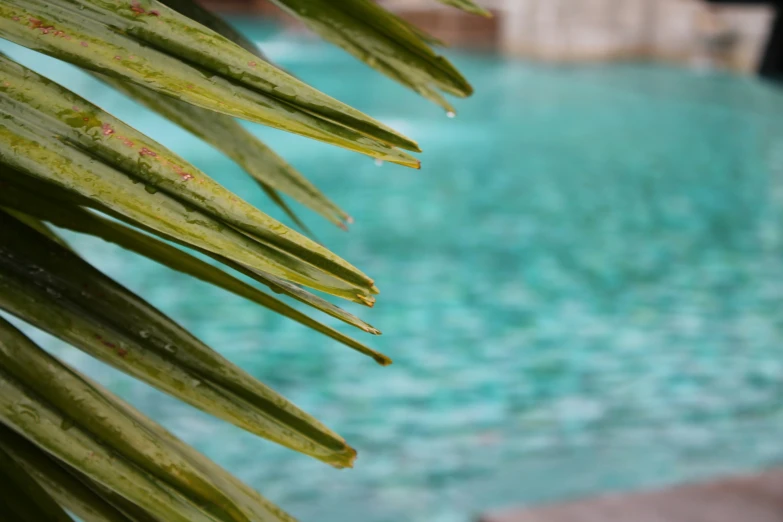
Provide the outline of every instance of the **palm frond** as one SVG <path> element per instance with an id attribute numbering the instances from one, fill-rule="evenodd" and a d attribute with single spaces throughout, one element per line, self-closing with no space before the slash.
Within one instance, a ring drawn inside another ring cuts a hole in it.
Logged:
<path id="1" fill-rule="evenodd" d="M 0 88 L 0 114 L 5 115 L 5 125 L 0 131 L 0 162 L 45 181 L 56 184 L 89 199 L 99 199 L 115 211 L 130 219 L 140 222 L 210 251 L 216 252 L 258 269 L 352 300 L 359 294 L 369 299 L 374 284 L 367 276 L 317 243 L 286 227 L 229 192 L 206 175 L 167 149 L 84 99 L 5 57 L 0 57 L 0 79 L 4 88 Z M 246 255 L 254 251 L 253 260 Z"/>
<path id="2" fill-rule="evenodd" d="M 184 128 L 224 153 L 238 164 L 264 188 L 285 193 L 333 223 L 340 225 L 351 218 L 291 166 L 231 117 L 188 104 L 135 84 L 100 75 L 101 79 L 113 87 Z"/>
<path id="3" fill-rule="evenodd" d="M 337 466 L 350 466 L 356 453 L 343 439 L 209 348 L 154 308 L 92 267 L 74 253 L 7 214 L 0 212 L 0 307 L 31 324 L 58 337 L 103 361 L 213 415 L 222 418 L 258 435 Z"/>
<path id="4" fill-rule="evenodd" d="M 0 34 L 17 43 L 94 71 L 141 84 L 189 103 L 350 149 L 384 160 L 417 167 L 418 161 L 394 148 L 419 151 L 416 143 L 350 107 L 322 94 L 220 35 L 158 2 L 149 0 L 118 4 L 110 0 L 1 0 L 0 5 Z"/>
<path id="5" fill-rule="evenodd" d="M 90 381 L 32 343 L 7 322 L 0 320 L 0 420 L 15 431 L 23 431 L 33 443 L 93 479 L 113 490 L 121 489 L 125 497 L 162 520 L 212 522 L 291 521 L 289 517 L 258 495 L 251 498 L 238 488 L 203 457 L 198 458 L 194 451 L 181 451 L 179 446 L 149 427 L 151 420 L 140 422 L 139 415 L 100 386 Z"/>
<path id="6" fill-rule="evenodd" d="M 8 185 L 0 196 L 0 206 L 7 205 L 5 211 L 50 238 L 62 243 L 62 239 L 50 230 L 39 220 L 43 220 L 61 228 L 94 236 L 151 259 L 172 269 L 184 273 L 238 295 L 308 327 L 375 359 L 379 364 L 386 365 L 392 363 L 388 357 L 345 335 L 311 318 L 273 297 L 266 294 L 230 275 L 218 268 L 152 237 L 79 207 L 40 195 L 36 196 L 20 188 Z M 341 310 L 336 316 L 345 322 L 373 335 L 379 335 L 380 331 L 353 315 Z"/>
<path id="7" fill-rule="evenodd" d="M 21 467 L 59 504 L 85 522 L 158 522 L 148 513 L 137 510 L 136 516 L 127 515 L 104 496 L 98 493 L 98 485 L 66 464 L 56 459 L 30 442 L 0 422 L 0 450 L 9 456 Z M 112 500 L 117 501 L 115 496 Z"/>
<path id="8" fill-rule="evenodd" d="M 0 193 L 0 204 L 17 210 L 29 216 L 34 216 L 75 231 L 97 235 L 109 241 L 119 240 L 101 235 L 93 228 L 87 228 L 71 219 L 66 219 L 58 209 L 83 205 L 105 212 L 121 220 L 121 215 L 116 214 L 92 201 L 81 198 L 56 187 L 13 173 L 9 176 L 7 171 L 0 170 L 0 185 L 3 189 Z M 244 265 L 235 262 L 223 256 L 199 249 L 196 250 L 266 286 L 274 292 L 285 295 L 371 334 L 378 335 L 380 332 L 360 319 L 324 299 L 309 292 L 300 287 L 266 273 L 251 269 Z M 148 254 L 130 243 L 121 245 L 144 255 Z M 172 237 L 163 235 L 164 239 L 186 246 L 190 245 Z M 141 225 L 141 229 L 151 233 L 156 231 Z M 42 201 L 43 205 L 36 205 L 36 199 Z"/>
<path id="9" fill-rule="evenodd" d="M 381 332 L 303 286 L 372 307 L 379 290 L 371 278 L 321 245 L 259 211 L 159 143 L 65 88 L 0 54 L 0 309 L 187 403 L 250 432 L 337 467 L 351 467 L 357 454 L 340 436 L 214 351 L 152 306 L 91 266 L 51 226 L 94 236 L 240 296 L 344 344 L 386 366 L 391 359 L 172 244 L 195 251 L 271 289 L 372 334 Z M 417 143 L 374 119 L 314 89 L 270 63 L 252 42 L 191 0 L 0 0 L 0 37 L 79 66 L 206 141 L 238 163 L 298 226 L 305 227 L 283 198 L 284 193 L 338 226 L 351 219 L 314 185 L 237 122 L 236 117 L 305 136 L 386 161 L 419 168 L 419 161 L 405 151 L 420 152 Z M 294 522 L 288 514 L 108 391 L 38 347 L 4 319 L 0 320 L 0 512 L 22 522 L 72 521 L 64 507 L 86 522 Z M 441 43 L 369 0 L 274 0 L 314 30 L 388 76 L 453 112 L 444 94 L 466 97 L 473 89 L 455 67 L 429 47 Z M 467 11 L 488 14 L 470 0 L 440 0 Z"/>
<path id="10" fill-rule="evenodd" d="M 438 104 L 448 111 L 453 112 L 453 108 L 438 91 L 442 91 L 460 97 L 468 96 L 474 91 L 467 81 L 448 60 L 434 52 L 420 31 L 412 29 L 410 24 L 369 0 L 344 0 L 340 2 L 325 0 L 272 0 L 323 38 L 337 45 L 372 67 Z"/>

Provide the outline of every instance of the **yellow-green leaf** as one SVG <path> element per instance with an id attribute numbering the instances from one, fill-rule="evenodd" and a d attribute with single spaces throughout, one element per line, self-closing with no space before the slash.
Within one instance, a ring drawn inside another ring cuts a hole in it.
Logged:
<path id="1" fill-rule="evenodd" d="M 104 75 L 99 75 L 100 79 L 137 101 L 155 111 L 209 143 L 232 159 L 266 189 L 279 190 L 318 213 L 328 220 L 338 225 L 351 218 L 338 207 L 294 168 L 249 132 L 231 117 L 200 108 L 161 94 L 136 84 L 118 80 Z M 290 210 L 283 208 L 290 215 Z"/>
<path id="2" fill-rule="evenodd" d="M 233 423 L 251 432 L 339 467 L 351 466 L 356 452 L 338 435 L 202 343 L 149 304 L 102 274 L 75 254 L 8 215 L 0 211 L 0 308 L 66 341 L 109 364 L 207 412 Z"/>
<path id="3" fill-rule="evenodd" d="M 339 279 L 360 291 L 369 291 L 373 283 L 366 275 L 319 244 L 286 227 L 236 196 L 180 157 L 72 92 L 0 55 L 0 116 L 6 114 L 7 132 L 16 131 L 39 139 L 58 142 L 56 148 L 72 162 L 74 157 L 90 160 L 97 160 L 127 177 L 129 182 L 143 183 L 147 191 L 159 191 L 203 212 L 276 251 L 280 251 L 310 265 L 314 274 L 319 271 Z M 29 156 L 17 159 L 21 162 L 35 163 L 34 150 L 17 145 L 14 156 Z M 92 190 L 82 181 L 77 190 Z M 13 165 L 15 158 L 5 157 L 6 162 Z M 56 172 L 62 177 L 67 171 Z M 73 175 L 67 179 L 73 184 Z"/>
<path id="4" fill-rule="evenodd" d="M 209 29 L 156 2 L 140 0 L 119 5 L 112 1 L 86 0 L 0 0 L 0 35 L 17 43 L 89 69 L 140 84 L 195 105 L 299 134 L 389 161 L 416 167 L 418 161 L 394 148 L 398 146 L 418 151 L 415 143 L 357 111 L 326 96 Z"/>

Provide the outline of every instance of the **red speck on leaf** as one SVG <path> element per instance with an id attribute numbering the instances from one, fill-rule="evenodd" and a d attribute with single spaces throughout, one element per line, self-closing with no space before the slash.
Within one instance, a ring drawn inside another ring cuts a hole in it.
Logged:
<path id="1" fill-rule="evenodd" d="M 88 43 L 84 41 L 80 42 L 80 44 L 82 47 L 88 47 Z"/>
<path id="2" fill-rule="evenodd" d="M 140 150 L 139 154 L 142 156 L 146 156 L 157 157 L 157 153 L 156 153 L 145 147 Z"/>
<path id="3" fill-rule="evenodd" d="M 96 334 L 95 337 L 104 345 L 110 348 L 116 348 L 115 344 L 110 342 L 105 339 L 100 335 Z"/>
<path id="4" fill-rule="evenodd" d="M 114 135 L 115 131 L 111 126 L 110 124 L 106 123 L 105 122 L 102 126 L 102 132 L 104 136 L 109 136 Z"/>
<path id="5" fill-rule="evenodd" d="M 131 3 L 131 10 L 138 14 L 143 14 L 147 11 L 139 4 L 138 0 L 133 0 Z"/>
<path id="6" fill-rule="evenodd" d="M 79 112 L 82 110 L 79 107 L 74 105 L 72 108 L 75 112 Z"/>
<path id="7" fill-rule="evenodd" d="M 116 60 L 122 60 L 122 57 L 118 55 L 117 55 L 113 58 Z"/>
<path id="8" fill-rule="evenodd" d="M 121 348 L 117 350 L 117 354 L 121 357 L 124 358 L 127 356 L 128 352 L 126 349 L 123 349 Z"/>
<path id="9" fill-rule="evenodd" d="M 253 61 L 249 62 L 248 61 L 248 65 L 252 67 L 256 67 L 257 66 L 257 62 Z"/>
<path id="10" fill-rule="evenodd" d="M 29 21 L 33 30 L 41 30 L 43 34 L 49 34 L 55 27 L 51 25 L 47 26 L 43 25 L 42 21 L 36 18 L 29 18 Z"/>
<path id="11" fill-rule="evenodd" d="M 14 16 L 13 15 L 12 20 L 17 22 L 20 21 L 20 17 L 18 16 Z"/>
<path id="12" fill-rule="evenodd" d="M 188 181 L 194 179 L 194 176 L 189 173 L 181 173 L 180 175 L 183 180 L 184 181 Z"/>
<path id="13" fill-rule="evenodd" d="M 150 12 L 149 10 L 149 15 L 158 17 L 160 16 L 160 12 L 156 10 L 151 10 Z"/>

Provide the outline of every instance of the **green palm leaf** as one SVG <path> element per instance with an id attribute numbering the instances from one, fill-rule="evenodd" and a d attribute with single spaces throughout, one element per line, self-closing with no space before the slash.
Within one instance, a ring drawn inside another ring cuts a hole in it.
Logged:
<path id="1" fill-rule="evenodd" d="M 327 40 L 337 45 L 379 71 L 453 112 L 451 105 L 438 93 L 438 89 L 456 96 L 464 97 L 472 94 L 472 87 L 449 61 L 434 52 L 419 30 L 412 30 L 408 23 L 369 0 L 344 0 L 340 2 L 332 2 L 328 0 L 274 0 L 277 4 L 302 21 L 312 30 Z"/>
<path id="2" fill-rule="evenodd" d="M 185 402 L 265 438 L 340 468 L 351 466 L 357 454 L 341 437 L 212 350 L 156 309 L 88 264 L 48 225 L 98 237 L 241 296 L 389 365 L 387 357 L 167 242 L 192 249 L 270 288 L 372 334 L 380 331 L 301 286 L 307 287 L 372 307 L 378 290 L 371 278 L 324 247 L 260 212 L 158 143 L 84 99 L 7 58 L 0 55 L 0 309 Z M 0 0 L 0 37 L 82 67 L 216 147 L 244 168 L 299 227 L 305 227 L 282 198 L 284 193 L 339 226 L 351 219 L 305 178 L 235 121 L 234 116 L 339 146 L 382 160 L 418 168 L 420 162 L 402 150 L 419 151 L 415 142 L 354 109 L 315 90 L 268 62 L 252 42 L 191 0 Z M 0 317 L 0 514 L 24 522 L 71 521 L 63 507 L 89 522 L 293 522 L 292 518 L 234 477 L 115 396 L 45 352 Z M 444 95 L 468 96 L 473 90 L 459 72 L 429 46 L 441 43 L 369 0 L 274 0 L 320 34 L 392 78 L 453 112 Z M 488 14 L 470 0 L 439 0 L 471 12 Z"/>
<path id="3" fill-rule="evenodd" d="M 330 143 L 385 160 L 415 167 L 419 161 L 393 148 L 397 146 L 416 151 L 420 150 L 415 143 L 355 110 L 322 94 L 211 30 L 154 1 L 117 4 L 112 1 L 88 0 L 1 0 L 0 5 L 0 35 L 17 43 L 89 69 L 141 84 L 189 103 Z M 136 10 L 144 9 L 144 17 Z"/>
<path id="4" fill-rule="evenodd" d="M 0 420 L 57 458 L 123 496 L 162 520 L 217 522 L 288 521 L 292 519 L 259 496 L 252 499 L 201 458 L 194 458 L 195 451 L 186 452 L 139 421 L 138 416 L 103 388 L 88 380 L 33 344 L 9 324 L 0 320 Z"/>
<path id="5" fill-rule="evenodd" d="M 277 190 L 285 193 L 333 223 L 340 225 L 351 218 L 286 162 L 244 128 L 233 118 L 188 104 L 135 84 L 100 75 L 101 79 L 113 87 L 184 128 L 224 153 L 242 167 L 266 190 L 272 190 L 270 196 L 274 201 Z M 290 210 L 284 207 L 285 212 L 295 219 Z"/>
<path id="6" fill-rule="evenodd" d="M 200 5 L 192 0 L 160 0 L 160 2 L 190 19 L 212 30 L 262 59 L 269 62 L 267 58 L 261 51 L 258 46 L 244 36 L 222 18 L 204 8 Z"/>
<path id="7" fill-rule="evenodd" d="M 101 217 L 79 207 L 41 196 L 36 197 L 22 189 L 8 185 L 0 196 L 0 205 L 13 206 L 17 211 L 6 209 L 13 216 L 54 240 L 62 242 L 60 238 L 35 218 L 42 219 L 62 228 L 95 236 L 154 260 L 168 267 L 219 287 L 256 303 L 304 325 L 373 358 L 382 366 L 392 363 L 388 357 L 341 333 L 313 319 L 280 301 L 231 276 L 225 272 L 182 251 L 147 235 Z M 369 333 L 379 335 L 380 331 L 350 314 L 336 307 L 325 308 L 321 306 L 321 310 Z M 338 312 L 332 314 L 332 308 L 336 308 Z M 34 218 L 24 212 L 30 212 Z"/>
<path id="8" fill-rule="evenodd" d="M 359 295 L 369 298 L 373 283 L 368 277 L 315 242 L 289 229 L 238 198 L 167 149 L 71 92 L 4 57 L 0 57 L 0 115 L 4 116 L 5 125 L 0 131 L 0 151 L 7 151 L 0 161 L 41 179 L 56 183 L 89 199 L 99 197 L 104 201 L 113 193 L 112 209 L 123 215 L 146 223 L 157 222 L 160 230 L 164 199 L 170 217 L 188 230 L 189 242 L 215 252 L 216 244 L 206 246 L 203 241 L 205 234 L 218 243 L 234 237 L 234 249 L 219 247 L 222 254 L 227 256 L 247 254 L 253 245 L 258 255 L 255 262 L 236 260 L 286 278 L 352 299 Z M 194 207 L 207 215 L 194 220 Z M 296 266 L 300 267 L 296 276 L 289 269 Z M 61 164 L 63 168 L 51 169 L 52 164 Z M 182 237 L 182 229 L 173 236 Z"/>
<path id="9" fill-rule="evenodd" d="M 0 450 L 8 455 L 34 478 L 58 504 L 64 507 L 85 522 L 158 522 L 147 513 L 136 509 L 137 516 L 127 515 L 104 496 L 98 493 L 98 485 L 66 464 L 54 458 L 0 422 Z M 111 499 L 116 502 L 117 497 Z"/>
<path id="10" fill-rule="evenodd" d="M 114 213 L 92 201 L 79 198 L 61 189 L 31 179 L 14 172 L 0 169 L 0 185 L 3 189 L 0 193 L 0 204 L 53 223 L 59 226 L 80 232 L 96 235 L 110 241 L 119 242 L 119 238 L 101 234 L 94 228 L 85 226 L 57 211 L 65 207 L 72 207 L 76 205 L 84 205 L 107 213 L 119 219 L 124 219 L 121 215 Z M 266 273 L 258 271 L 224 257 L 202 249 L 196 249 L 201 252 L 266 286 L 276 293 L 284 294 L 318 310 L 369 333 L 377 335 L 381 332 L 360 319 L 331 303 L 295 285 Z M 145 250 L 124 242 L 123 247 L 148 255 Z M 174 237 L 163 235 L 164 238 L 184 246 L 191 246 Z M 154 234 L 155 230 L 125 219 L 125 221 L 136 225 Z M 42 204 L 35 204 L 38 199 Z"/>
<path id="11" fill-rule="evenodd" d="M 350 466 L 356 453 L 336 434 L 203 344 L 154 308 L 96 270 L 72 252 L 0 211 L 0 307 L 33 325 L 62 339 L 109 364 L 207 412 L 233 423 L 251 432 L 336 466 Z"/>

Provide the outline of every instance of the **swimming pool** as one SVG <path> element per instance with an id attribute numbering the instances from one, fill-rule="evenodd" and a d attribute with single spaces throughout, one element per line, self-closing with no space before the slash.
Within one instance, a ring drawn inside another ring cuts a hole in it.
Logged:
<path id="1" fill-rule="evenodd" d="M 68 235 L 88 259 L 174 317 L 227 356 L 344 435 L 361 453 L 355 470 L 336 471 L 208 417 L 39 334 L 34 337 L 72 363 L 83 368 L 298 517 L 323 522 L 466 522 L 487 508 L 695 479 L 719 473 L 755 469 L 782 462 L 783 386 L 783 92 L 752 79 L 642 65 L 559 68 L 503 60 L 489 56 L 453 55 L 478 89 L 476 97 L 460 104 L 456 120 L 329 47 L 267 27 L 253 30 L 270 57 L 305 80 L 420 140 L 424 171 L 410 171 L 257 126 L 255 131 L 357 219 L 348 235 L 301 210 L 318 238 L 379 281 L 382 293 L 375 310 L 352 309 L 386 332 L 372 344 L 392 356 L 397 364 L 385 370 L 353 352 L 244 301 L 95 240 Z M 12 54 L 80 92 L 155 137 L 270 214 L 280 216 L 237 166 L 183 131 L 63 66 L 14 48 Z"/>

